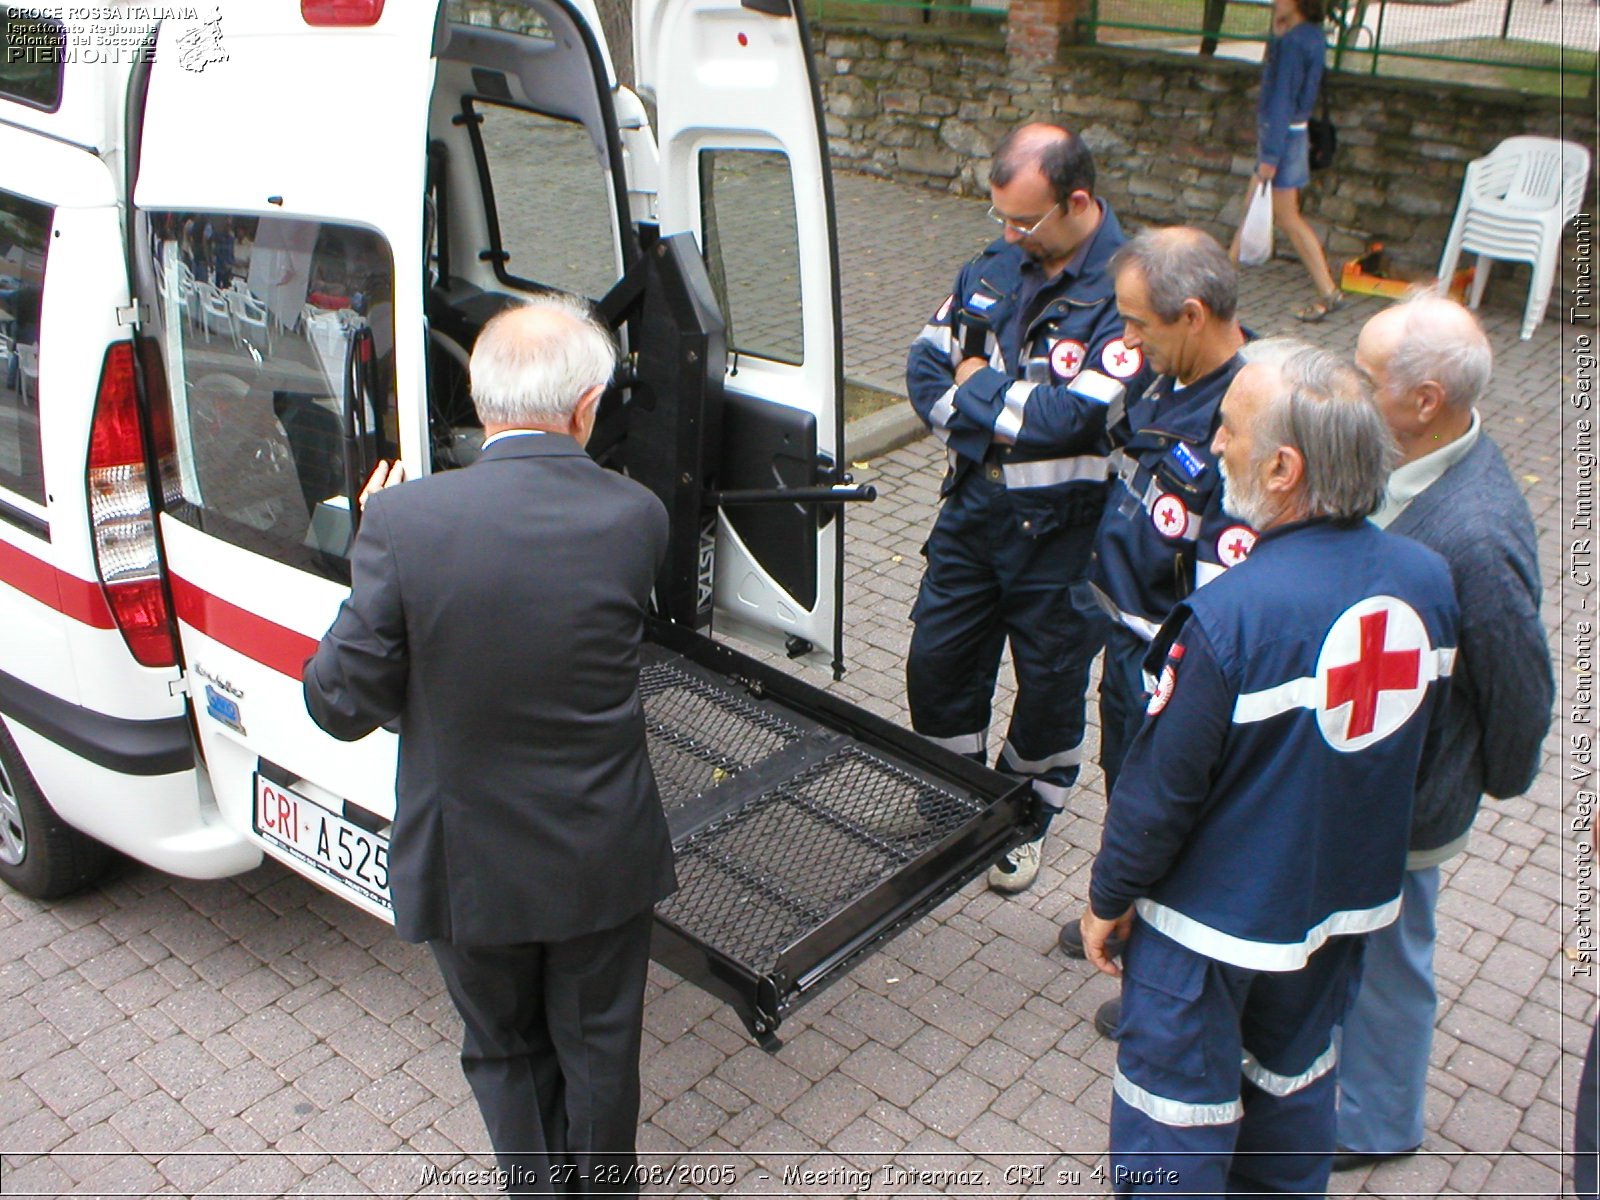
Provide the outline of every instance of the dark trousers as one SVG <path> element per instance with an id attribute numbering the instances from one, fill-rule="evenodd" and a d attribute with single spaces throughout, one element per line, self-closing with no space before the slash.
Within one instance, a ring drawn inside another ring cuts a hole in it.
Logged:
<path id="1" fill-rule="evenodd" d="M 1600 1020 L 1591 1036 L 1581 1074 L 1575 1112 L 1573 1176 L 1575 1195 L 1581 1200 L 1597 1200 L 1597 1166 L 1600 1162 L 1600 1129 L 1600 1076 L 1597 1072 L 1597 1041 L 1600 1037 Z"/>
<path id="2" fill-rule="evenodd" d="M 971 477 L 945 501 L 925 547 L 927 566 L 912 614 L 914 625 L 906 666 L 907 698 L 914 731 L 984 762 L 992 698 L 1005 645 L 1009 639 L 1017 685 L 1010 724 L 996 762 L 999 771 L 1032 781 L 1049 815 L 1062 810 L 1079 773 L 1089 669 L 1104 635 L 1104 619 L 1084 580 L 1096 524 L 1066 520 L 1070 513 L 1053 513 L 1039 496 L 1018 496 L 999 484 Z"/>
<path id="3" fill-rule="evenodd" d="M 497 946 L 464 946 L 440 940 L 428 943 L 465 1027 L 461 1052 L 463 1071 L 479 1106 L 509 1192 L 637 1194 L 635 1143 L 640 1093 L 639 1063 L 643 999 L 653 915 L 648 909 L 620 926 L 563 941 Z"/>
<path id="4" fill-rule="evenodd" d="M 1149 700 L 1143 681 L 1143 663 L 1150 650 L 1150 644 L 1121 624 L 1113 624 L 1107 634 L 1100 681 L 1099 708 L 1101 724 L 1101 748 L 1100 761 L 1104 775 L 1106 796 L 1109 800 L 1127 752 L 1143 723 Z"/>
<path id="5" fill-rule="evenodd" d="M 1209 959 L 1165 937 L 1142 921 L 1136 923 L 1127 948 L 1110 1129 L 1111 1185 L 1116 1196 L 1324 1195 L 1332 1161 L 1336 1088 L 1334 1029 L 1346 1009 L 1360 972 L 1362 938 L 1334 937 L 1295 972 L 1249 970 Z"/>

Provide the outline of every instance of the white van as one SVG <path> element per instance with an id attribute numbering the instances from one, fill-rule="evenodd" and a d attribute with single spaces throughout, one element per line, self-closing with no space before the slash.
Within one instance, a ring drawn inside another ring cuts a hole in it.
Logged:
<path id="1" fill-rule="evenodd" d="M 659 582 L 644 681 L 654 760 L 679 855 L 682 890 L 658 910 L 658 956 L 733 1002 L 754 1033 L 769 1038 L 788 1007 L 1026 837 L 1036 811 L 1022 789 L 710 639 L 712 627 L 841 669 L 843 502 L 867 497 L 842 475 L 837 267 L 826 151 L 808 36 L 792 0 L 636 0 L 637 93 L 617 84 L 591 0 L 497 0 L 495 26 L 469 24 L 469 4 L 433 0 L 228 0 L 216 6 L 6 6 L 0 60 L 0 779 L 0 879 L 31 896 L 56 896 L 94 880 L 111 848 L 174 874 L 210 878 L 252 869 L 266 853 L 372 914 L 389 916 L 385 842 L 394 802 L 395 737 L 383 731 L 348 746 L 318 731 L 301 703 L 300 670 L 347 592 L 353 494 L 377 457 L 402 456 L 413 475 L 466 465 L 481 437 L 466 389 L 465 360 L 476 332 L 499 308 L 546 288 L 590 297 L 618 329 L 628 358 L 604 404 L 590 453 L 655 490 L 672 515 L 671 559 Z"/>

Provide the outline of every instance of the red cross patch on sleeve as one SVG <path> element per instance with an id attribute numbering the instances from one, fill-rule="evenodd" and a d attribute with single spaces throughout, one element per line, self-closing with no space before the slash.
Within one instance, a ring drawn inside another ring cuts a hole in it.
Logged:
<path id="1" fill-rule="evenodd" d="M 1176 669 L 1186 651 L 1182 644 L 1175 644 L 1171 648 L 1155 690 L 1147 706 L 1147 716 L 1154 717 L 1162 712 L 1172 697 L 1176 684 Z"/>

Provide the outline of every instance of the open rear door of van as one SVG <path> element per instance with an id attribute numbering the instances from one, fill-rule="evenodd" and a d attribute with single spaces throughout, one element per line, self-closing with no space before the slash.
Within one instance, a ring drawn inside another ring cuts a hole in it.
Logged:
<path id="1" fill-rule="evenodd" d="M 784 502 L 777 491 L 842 485 L 842 373 L 833 202 L 820 104 L 804 19 L 788 0 L 635 0 L 635 58 L 640 88 L 654 99 L 659 160 L 659 219 L 662 238 L 688 231 L 699 245 L 726 329 L 726 368 L 722 401 L 714 566 L 715 627 L 802 659 L 841 667 L 843 505 Z"/>
<path id="2" fill-rule="evenodd" d="M 1028 834 L 1037 813 L 1030 790 L 677 623 L 653 628 L 642 681 L 653 760 L 677 850 L 680 891 L 657 907 L 656 958 L 732 1003 L 754 1034 L 770 1045 L 785 1014 L 983 870 Z M 842 371 L 837 252 L 827 150 L 808 34 L 795 0 L 636 0 L 635 55 L 639 84 L 656 102 L 661 246 L 681 255 L 684 232 L 697 242 L 725 345 L 715 519 L 714 628 L 813 661 L 839 663 L 844 505 L 785 502 L 784 490 L 843 488 Z"/>
<path id="3" fill-rule="evenodd" d="M 427 461 L 422 315 L 425 161 L 435 25 L 431 4 L 225 1 L 163 24 L 134 130 L 138 149 L 130 234 L 154 408 L 169 396 L 173 428 L 160 529 L 201 750 L 221 813 L 233 828 L 254 832 L 268 851 L 374 915 L 389 917 L 385 839 L 393 808 L 396 739 L 382 730 L 353 745 L 336 742 L 313 725 L 301 696 L 301 669 L 347 593 L 353 497 L 375 456 Z M 312 19 L 358 20 L 381 10 L 377 23 L 318 28 Z"/>

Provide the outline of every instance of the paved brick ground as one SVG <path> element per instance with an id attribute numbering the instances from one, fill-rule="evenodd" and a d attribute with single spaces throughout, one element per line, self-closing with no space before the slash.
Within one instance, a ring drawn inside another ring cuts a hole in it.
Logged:
<path id="1" fill-rule="evenodd" d="M 454 1059 L 459 1027 L 427 953 L 270 864 L 240 879 L 196 884 L 130 866 L 93 893 L 47 907 L 0 893 L 0 1190 L 7 1194 L 455 1194 L 482 1186 L 428 1181 L 425 1171 L 468 1172 L 487 1166 L 486 1137 Z M 653 1166 L 679 1173 L 657 1191 L 789 1195 L 850 1193 L 868 1170 L 873 1194 L 1098 1195 L 1113 1052 L 1088 1021 L 1115 984 L 1052 952 L 1059 918 L 1080 908 L 1104 803 L 1092 769 L 1052 837 L 1039 883 L 1025 896 L 1004 901 L 973 884 L 789 1020 L 777 1055 L 756 1050 L 726 1008 L 664 970 L 652 968 L 646 1017 L 642 1143 Z M 1429 1092 L 1427 1154 L 1336 1180 L 1337 1195 L 1557 1196 L 1579 1063 L 1594 1016 L 1594 982 L 1570 980 L 1571 835 L 1564 831 L 1561 739 L 1552 733 L 1546 768 L 1528 797 L 1485 804 L 1470 851 L 1449 868 L 1439 916 L 1440 1013 Z M 850 372 L 880 386 L 897 386 L 907 343 L 947 288 L 956 266 L 989 233 L 980 206 L 852 176 L 839 179 Z M 927 440 L 856 469 L 882 496 L 851 523 L 848 597 L 854 668 L 838 692 L 903 721 L 902 663 L 922 539 L 936 508 L 937 454 Z M 1568 693 L 1574 680 L 1570 621 L 1590 597 L 1560 590 L 1564 508 L 1563 361 L 1574 329 L 1548 322 L 1530 343 L 1517 343 L 1515 309 L 1489 311 L 1500 383 L 1484 417 L 1525 485 L 1540 526 L 1551 644 Z M 1280 262 L 1247 275 L 1242 315 L 1262 333 L 1282 332 L 1307 289 L 1297 267 Z M 1316 331 L 1329 346 L 1347 347 L 1376 302 L 1358 302 Z M 914 1171 L 972 1172 L 973 1183 L 918 1182 Z M 783 1183 L 785 1168 L 832 1172 L 810 1187 Z"/>

